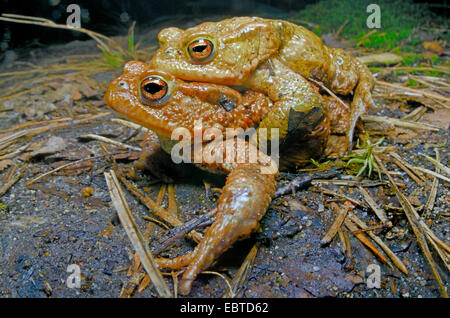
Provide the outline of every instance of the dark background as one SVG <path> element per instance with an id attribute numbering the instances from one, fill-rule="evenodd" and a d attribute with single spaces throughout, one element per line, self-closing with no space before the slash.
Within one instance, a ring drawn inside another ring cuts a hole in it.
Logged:
<path id="1" fill-rule="evenodd" d="M 318 0 L 203 0 L 196 1 L 186 0 L 99 0 L 92 1 L 80 0 L 33 0 L 29 1 L 19 0 L 0 0 L 0 13 L 13 13 L 47 18 L 64 25 L 70 13 L 66 13 L 67 6 L 72 3 L 80 5 L 82 12 L 82 27 L 107 35 L 125 34 L 132 22 L 136 21 L 138 28 L 144 28 L 171 19 L 179 17 L 198 17 L 216 15 L 251 15 L 266 16 L 282 18 L 289 13 L 297 12 L 309 4 Z M 44 44 L 69 42 L 76 39 L 81 40 L 89 38 L 85 35 L 75 32 L 4 22 L 0 21 L 0 52 L 19 47 L 34 47 Z M 448 0 L 435 0 L 431 1 L 414 1 L 433 3 L 432 10 L 437 14 L 447 16 L 449 9 Z"/>

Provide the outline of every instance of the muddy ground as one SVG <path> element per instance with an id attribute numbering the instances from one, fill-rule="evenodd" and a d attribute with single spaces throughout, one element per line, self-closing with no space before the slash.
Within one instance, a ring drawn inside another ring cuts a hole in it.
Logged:
<path id="1" fill-rule="evenodd" d="M 0 176 L 4 184 L 16 165 L 27 162 L 20 178 L 0 199 L 0 297 L 118 297 L 134 263 L 131 256 L 133 249 L 112 205 L 104 175 L 112 166 L 109 156 L 88 160 L 70 170 L 59 171 L 26 186 L 30 180 L 63 164 L 91 156 L 103 155 L 105 150 L 98 141 L 79 138 L 86 134 L 97 134 L 138 147 L 142 134 L 111 121 L 115 117 L 102 100 L 108 82 L 120 73 L 119 69 L 101 70 L 90 72 L 51 69 L 51 67 L 101 58 L 93 40 L 15 52 L 10 62 L 2 65 L 1 73 L 35 70 L 37 66 L 50 71 L 1 77 L 0 137 L 25 129 L 9 130 L 21 124 L 42 121 L 45 127 L 51 119 L 69 117 L 78 118 L 98 114 L 106 114 L 101 118 L 53 129 L 20 139 L 8 147 L 10 152 L 29 145 L 1 169 Z M 366 188 L 381 207 L 389 207 L 386 211 L 393 224 L 393 229 L 378 229 L 374 231 L 404 263 L 409 271 L 407 275 L 384 264 L 353 235 L 349 234 L 353 259 L 349 260 L 342 252 L 340 240 L 336 236 L 329 246 L 321 247 L 320 241 L 335 220 L 336 214 L 330 207 L 330 202 L 344 203 L 337 198 L 323 193 L 319 189 L 327 189 L 361 200 L 361 195 L 355 187 L 339 186 L 323 183 L 274 199 L 261 223 L 261 229 L 249 239 L 237 243 L 211 268 L 231 280 L 254 244 L 259 248 L 248 277 L 236 293 L 240 297 L 441 297 L 436 282 L 396 197 L 388 185 L 379 185 Z M 383 145 L 396 147 L 398 154 L 412 164 L 434 170 L 434 166 L 417 153 L 423 153 L 435 158 L 434 148 L 439 148 L 441 163 L 448 163 L 448 124 L 445 120 L 438 132 L 405 130 L 400 134 L 387 135 Z M 188 170 L 181 174 L 174 185 L 180 218 L 185 221 L 206 212 L 217 204 L 214 195 L 206 192 L 203 181 L 207 180 L 214 188 L 223 185 L 223 179 Z M 426 221 L 436 235 L 448 243 L 449 236 L 448 182 L 440 181 L 435 206 Z M 419 210 L 427 201 L 432 180 L 427 178 L 424 190 L 396 165 L 386 160 L 387 170 L 397 172 L 394 177 Z M 150 234 L 150 241 L 155 242 L 166 233 L 166 229 L 142 217 L 155 215 L 125 190 L 131 210 L 142 231 Z M 194 283 L 190 297 L 220 297 L 228 290 L 223 278 L 213 274 L 201 274 Z M 376 97 L 379 107 L 370 113 L 400 118 L 419 105 L 407 102 L 401 107 L 388 100 Z M 133 182 L 155 200 L 162 184 L 150 176 L 138 171 Z M 125 168 L 133 165 L 137 153 L 105 144 L 107 151 L 123 153 L 118 160 L 119 167 Z M 156 44 L 156 34 L 164 24 L 138 35 L 149 57 Z M 67 287 L 68 268 L 72 263 L 81 267 L 81 288 Z M 170 257 L 184 253 L 193 248 L 193 242 L 185 239 L 160 254 Z M 381 270 L 381 288 L 368 288 L 369 264 L 379 265 Z M 380 223 L 371 209 L 356 206 L 353 213 L 372 226 Z M 437 115 L 430 109 L 420 121 L 435 124 L 437 119 L 448 115 L 448 108 Z M 433 250 L 433 255 L 444 283 L 448 288 L 448 270 Z M 134 292 L 132 297 L 157 297 L 151 285 L 141 292 Z M 59 147 L 41 150 L 52 137 L 58 137 Z M 356 179 L 344 169 L 340 169 L 337 178 Z M 173 281 L 169 275 L 165 280 L 172 289 Z M 280 187 L 287 181 L 280 177 Z M 162 206 L 168 206 L 166 197 Z"/>

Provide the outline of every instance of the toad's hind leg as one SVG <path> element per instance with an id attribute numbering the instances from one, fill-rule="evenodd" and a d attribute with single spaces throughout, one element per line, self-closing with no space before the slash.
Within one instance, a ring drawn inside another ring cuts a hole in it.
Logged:
<path id="1" fill-rule="evenodd" d="M 251 234 L 257 227 L 259 221 L 265 213 L 276 188 L 276 178 L 278 171 L 277 167 L 273 169 L 263 170 L 263 166 L 267 168 L 267 162 L 273 163 L 270 158 L 258 151 L 259 158 L 263 158 L 266 164 L 252 163 L 239 159 L 235 160 L 240 163 L 208 164 L 214 169 L 221 169 L 229 173 L 218 203 L 215 223 L 210 226 L 201 242 L 196 247 L 192 253 L 170 260 L 157 259 L 158 265 L 162 267 L 179 268 L 188 265 L 180 284 L 180 293 L 185 295 L 189 294 L 192 283 L 200 272 L 207 268 L 237 240 Z M 211 143 L 206 151 L 218 153 L 225 150 L 223 145 L 215 145 Z M 254 147 L 246 142 L 234 143 L 234 150 L 241 148 L 247 149 Z"/>

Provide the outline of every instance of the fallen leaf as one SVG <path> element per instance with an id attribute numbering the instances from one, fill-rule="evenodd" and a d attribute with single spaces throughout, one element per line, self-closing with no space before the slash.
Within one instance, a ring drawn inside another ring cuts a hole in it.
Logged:
<path id="1" fill-rule="evenodd" d="M 85 83 L 81 83 L 79 86 L 79 91 L 88 99 L 98 95 L 99 93 L 99 91 L 92 88 Z"/>
<path id="2" fill-rule="evenodd" d="M 34 151 L 30 154 L 31 157 L 42 156 L 43 156 L 56 153 L 65 149 L 67 145 L 66 141 L 62 138 L 61 137 L 51 136 L 43 145 L 42 147 Z"/>
<path id="3" fill-rule="evenodd" d="M 80 100 L 83 96 L 80 92 L 80 91 L 79 87 L 72 87 L 72 89 L 70 93 L 70 95 L 71 99 L 75 101 Z"/>
<path id="4" fill-rule="evenodd" d="M 359 275 L 347 274 L 345 277 L 345 279 L 355 284 L 360 284 L 364 283 L 364 279 L 360 276 Z"/>
<path id="5" fill-rule="evenodd" d="M 0 172 L 2 171 L 13 164 L 13 161 L 10 159 L 3 159 L 5 160 L 0 160 Z"/>
<path id="6" fill-rule="evenodd" d="M 437 126 L 447 131 L 450 127 L 450 110 L 442 108 L 443 109 L 438 109 L 433 112 L 424 114 L 421 121 Z"/>
<path id="7" fill-rule="evenodd" d="M 408 198 L 408 199 L 412 205 L 417 207 L 421 205 L 422 204 L 421 202 L 416 196 L 410 195 Z"/>
<path id="8" fill-rule="evenodd" d="M 70 147 L 70 146 L 66 149 L 56 154 L 50 156 L 47 158 L 56 159 L 62 159 L 70 161 L 74 161 L 89 157 L 94 155 L 90 150 L 84 147 L 74 146 Z"/>

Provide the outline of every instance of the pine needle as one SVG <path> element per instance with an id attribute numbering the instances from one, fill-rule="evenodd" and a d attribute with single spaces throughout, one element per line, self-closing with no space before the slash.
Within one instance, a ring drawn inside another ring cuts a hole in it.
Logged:
<path id="1" fill-rule="evenodd" d="M 172 295 L 160 272 L 146 243 L 144 242 L 143 237 L 136 224 L 127 203 L 119 182 L 113 170 L 109 172 L 105 172 L 105 178 L 109 189 L 110 195 L 122 224 L 143 266 L 160 296 L 165 298 L 172 297 Z"/>

